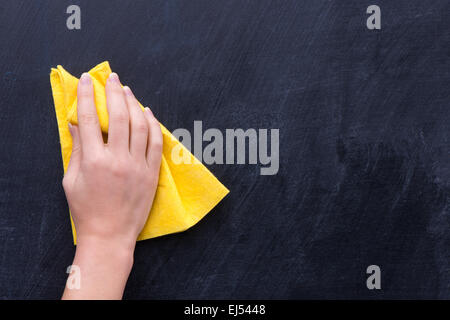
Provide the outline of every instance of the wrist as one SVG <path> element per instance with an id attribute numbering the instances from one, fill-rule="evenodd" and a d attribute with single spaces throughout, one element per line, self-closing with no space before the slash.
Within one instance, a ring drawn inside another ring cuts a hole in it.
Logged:
<path id="1" fill-rule="evenodd" d="M 133 260 L 134 246 L 129 243 L 112 239 L 105 240 L 93 237 L 79 237 L 73 264 L 77 266 L 79 271 L 80 287 L 74 289 L 67 286 L 64 292 L 63 299 L 98 299 L 100 296 L 103 299 L 121 299 L 129 275 L 133 264 Z"/>
<path id="2" fill-rule="evenodd" d="M 133 264 L 133 258 L 135 245 L 135 241 L 131 241 L 123 239 L 115 239 L 117 238 L 106 239 L 94 236 L 80 236 L 77 240 L 77 245 L 74 263 L 80 259 L 83 261 L 87 259 L 93 264 L 97 263 L 110 266 L 126 272 L 126 271 L 130 272 Z"/>

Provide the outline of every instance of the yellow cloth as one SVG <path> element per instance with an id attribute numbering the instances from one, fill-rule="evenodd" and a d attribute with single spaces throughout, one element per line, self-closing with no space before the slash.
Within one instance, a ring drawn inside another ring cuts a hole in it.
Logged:
<path id="1" fill-rule="evenodd" d="M 158 187 L 150 214 L 142 231 L 137 240 L 142 240 L 183 231 L 194 225 L 225 197 L 229 190 L 218 181 L 216 177 L 185 148 L 165 127 L 161 125 L 163 136 L 163 152 Z M 69 120 L 73 125 L 77 123 L 76 98 L 78 79 L 67 72 L 61 65 L 56 68 L 52 68 L 50 77 L 59 131 L 64 170 L 66 172 L 71 154 L 72 140 L 68 127 Z M 108 117 L 104 85 L 111 71 L 108 61 L 98 65 L 89 71 L 93 81 L 96 107 L 102 131 L 107 134 L 108 126 Z M 191 157 L 189 164 L 183 163 L 177 164 L 172 161 L 171 153 L 175 146 L 182 152 L 183 157 L 187 155 Z M 76 245 L 76 231 L 71 218 L 74 242 Z"/>

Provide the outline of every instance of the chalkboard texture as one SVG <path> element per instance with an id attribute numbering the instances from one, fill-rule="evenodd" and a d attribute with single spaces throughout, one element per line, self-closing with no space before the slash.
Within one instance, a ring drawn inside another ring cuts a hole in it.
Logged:
<path id="1" fill-rule="evenodd" d="M 450 71 L 450 4 L 448 0 L 345 1 L 319 0 L 272 1 L 268 0 L 142 1 L 11 1 L 0 2 L 0 299 L 59 299 L 74 253 L 67 205 L 61 184 L 63 170 L 49 78 L 50 68 L 60 64 L 77 76 L 105 59 L 144 104 L 151 105 L 156 116 L 169 129 L 186 128 L 192 131 L 194 120 L 201 120 L 205 128 L 257 128 L 280 128 L 280 168 L 277 175 L 261 176 L 258 165 L 209 165 L 210 170 L 232 191 L 204 220 L 186 232 L 138 243 L 135 254 L 135 265 L 125 291 L 125 299 L 208 298 L 450 298 L 450 168 L 449 103 Z M 74 4 L 81 8 L 81 30 L 68 30 L 66 7 Z M 381 30 L 368 30 L 366 7 L 374 4 L 381 8 Z M 366 286 L 368 265 L 378 265 L 381 270 L 381 290 L 369 290 Z"/>

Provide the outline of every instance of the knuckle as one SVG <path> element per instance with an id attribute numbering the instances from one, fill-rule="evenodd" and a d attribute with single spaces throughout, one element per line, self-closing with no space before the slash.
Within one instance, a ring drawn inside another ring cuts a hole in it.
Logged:
<path id="1" fill-rule="evenodd" d="M 79 145 L 74 145 L 73 143 L 72 148 L 72 156 L 79 154 L 81 151 L 81 146 Z"/>
<path id="2" fill-rule="evenodd" d="M 112 175 L 118 178 L 124 178 L 128 176 L 129 174 L 129 169 L 130 167 L 124 159 L 115 159 L 117 160 L 113 162 L 111 166 L 111 171 Z"/>
<path id="3" fill-rule="evenodd" d="M 128 113 L 124 112 L 115 112 L 111 114 L 111 117 L 112 121 L 119 123 L 128 123 L 129 121 L 129 117 Z"/>
<path id="4" fill-rule="evenodd" d="M 154 173 L 148 173 L 145 178 L 145 182 L 147 185 L 148 186 L 152 186 L 157 184 L 159 179 L 159 175 Z"/>
<path id="5" fill-rule="evenodd" d="M 152 126 L 154 126 L 156 131 L 162 132 L 161 131 L 161 127 L 157 119 L 153 117 L 150 122 Z"/>
<path id="6" fill-rule="evenodd" d="M 98 118 L 97 114 L 91 113 L 85 113 L 87 114 L 83 114 L 79 115 L 79 122 L 86 124 L 97 124 L 98 122 Z"/>
<path id="7" fill-rule="evenodd" d="M 121 86 L 116 83 L 117 82 L 106 81 L 106 85 L 105 86 L 108 91 L 113 94 L 123 94 L 123 90 Z"/>
<path id="8" fill-rule="evenodd" d="M 93 154 L 91 154 L 83 159 L 83 165 L 86 169 L 91 170 L 97 170 L 103 167 L 103 160 L 100 156 Z"/>
<path id="9" fill-rule="evenodd" d="M 156 119 L 152 122 L 152 126 L 155 133 L 158 137 L 162 137 L 162 134 L 161 127 L 158 121 Z"/>
<path id="10" fill-rule="evenodd" d="M 137 131 L 141 133 L 148 133 L 148 126 L 146 122 L 147 121 L 137 121 L 135 126 Z"/>
<path id="11" fill-rule="evenodd" d="M 79 100 L 87 100 L 91 98 L 92 98 L 92 91 L 90 89 L 86 88 L 79 88 L 77 93 Z"/>
<path id="12" fill-rule="evenodd" d="M 146 168 L 143 164 L 142 166 L 136 167 L 133 171 L 132 173 L 136 180 L 139 181 L 139 184 L 144 183 L 145 183 L 146 179 L 145 174 L 142 174 L 145 172 Z"/>
<path id="13" fill-rule="evenodd" d="M 152 143 L 152 147 L 159 151 L 162 150 L 163 146 L 163 142 L 162 139 L 155 139 Z"/>
<path id="14" fill-rule="evenodd" d="M 127 175 L 127 170 L 123 166 L 117 165 L 115 165 L 111 167 L 111 172 L 114 177 L 119 178 L 125 178 Z"/>

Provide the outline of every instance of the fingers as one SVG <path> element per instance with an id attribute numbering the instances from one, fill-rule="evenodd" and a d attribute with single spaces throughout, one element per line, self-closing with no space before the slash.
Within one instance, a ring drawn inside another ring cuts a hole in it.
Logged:
<path id="1" fill-rule="evenodd" d="M 130 151 L 131 155 L 137 158 L 144 160 L 146 159 L 146 153 L 147 143 L 149 131 L 148 123 L 142 110 L 132 92 L 129 87 L 125 86 L 124 90 L 129 112 L 131 128 L 130 129 Z"/>
<path id="2" fill-rule="evenodd" d="M 67 170 L 65 176 L 65 178 L 71 180 L 75 177 L 79 167 L 80 167 L 81 155 L 81 149 L 79 131 L 77 126 L 73 126 L 69 123 L 68 125 L 70 134 L 71 134 L 72 138 L 72 150 L 70 159 Z"/>
<path id="3" fill-rule="evenodd" d="M 108 142 L 108 146 L 115 152 L 129 152 L 129 112 L 125 98 L 124 91 L 121 86 L 117 73 L 111 73 L 106 83 L 105 89 L 106 93 L 107 106 L 109 117 Z"/>
<path id="4" fill-rule="evenodd" d="M 160 125 L 149 108 L 145 108 L 145 116 L 148 122 L 149 130 L 148 142 L 147 149 L 147 162 L 148 166 L 152 169 L 159 170 L 161 159 L 163 143 L 163 139 Z"/>
<path id="5" fill-rule="evenodd" d="M 78 84 L 77 95 L 77 113 L 79 129 L 80 143 L 86 155 L 87 154 L 97 151 L 104 146 L 103 142 L 97 113 L 94 100 L 94 94 L 92 80 L 89 74 L 83 73 Z"/>

